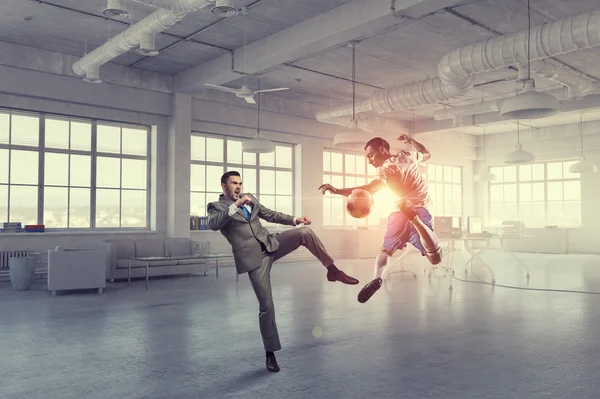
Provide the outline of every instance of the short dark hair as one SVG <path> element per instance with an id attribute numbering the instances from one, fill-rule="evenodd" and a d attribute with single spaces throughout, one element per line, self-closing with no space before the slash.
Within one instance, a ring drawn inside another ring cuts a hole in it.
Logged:
<path id="1" fill-rule="evenodd" d="M 237 171 L 229 171 L 222 175 L 221 180 L 221 184 L 226 184 L 230 176 L 241 176 L 239 172 Z"/>
<path id="2" fill-rule="evenodd" d="M 373 138 L 367 142 L 364 148 L 365 150 L 370 146 L 377 148 L 381 147 L 382 146 L 388 151 L 390 151 L 390 144 L 384 139 L 380 137 L 377 137 Z"/>

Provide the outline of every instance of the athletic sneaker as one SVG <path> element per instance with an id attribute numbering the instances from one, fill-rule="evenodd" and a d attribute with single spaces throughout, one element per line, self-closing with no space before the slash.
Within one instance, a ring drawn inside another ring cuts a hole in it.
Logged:
<path id="1" fill-rule="evenodd" d="M 372 295 L 382 286 L 382 279 L 380 278 L 376 278 L 364 286 L 358 295 L 358 300 L 360 303 L 364 303 L 368 300 L 369 300 Z"/>

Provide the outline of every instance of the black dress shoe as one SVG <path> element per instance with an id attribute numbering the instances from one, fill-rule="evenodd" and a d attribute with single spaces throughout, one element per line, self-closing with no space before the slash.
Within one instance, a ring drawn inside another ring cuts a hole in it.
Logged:
<path id="1" fill-rule="evenodd" d="M 268 356 L 266 360 L 266 367 L 268 371 L 273 372 L 278 372 L 281 370 L 280 369 L 277 363 L 275 356 Z"/>
<path id="2" fill-rule="evenodd" d="M 380 278 L 376 278 L 364 286 L 358 295 L 358 301 L 361 303 L 365 303 L 377 290 L 381 288 L 382 284 L 382 279 Z"/>
<path id="3" fill-rule="evenodd" d="M 332 282 L 339 281 L 345 284 L 351 285 L 355 285 L 359 283 L 359 280 L 356 279 L 347 275 L 342 271 L 340 270 L 335 270 L 337 271 L 327 273 L 327 277 L 328 281 Z"/>

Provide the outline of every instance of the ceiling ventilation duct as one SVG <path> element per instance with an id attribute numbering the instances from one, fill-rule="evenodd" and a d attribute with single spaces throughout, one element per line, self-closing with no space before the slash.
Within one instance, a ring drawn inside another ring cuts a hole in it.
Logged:
<path id="1" fill-rule="evenodd" d="M 101 12 L 107 17 L 112 18 L 129 19 L 130 15 L 126 7 L 126 0 L 107 0 L 107 7 Z"/>
<path id="2" fill-rule="evenodd" d="M 472 89 L 474 75 L 510 66 L 527 64 L 526 49 L 528 31 L 531 31 L 532 45 L 529 59 L 533 61 L 600 46 L 600 11 L 593 11 L 584 14 L 552 22 L 533 28 L 495 37 L 457 49 L 445 55 L 440 61 L 438 68 L 439 76 L 403 86 L 377 91 L 367 99 L 357 103 L 356 110 L 360 112 L 374 111 L 381 113 L 404 110 L 418 106 L 434 104 L 463 96 Z M 352 103 L 316 113 L 316 119 L 322 122 L 335 123 L 335 118 L 352 114 Z"/>
<path id="3" fill-rule="evenodd" d="M 147 56 L 155 56 L 160 53 L 156 50 L 155 41 L 155 36 L 143 36 L 141 40 L 139 48 L 135 50 L 138 55 Z"/>
<path id="4" fill-rule="evenodd" d="M 216 4 L 211 10 L 212 13 L 220 17 L 225 18 L 234 16 L 238 14 L 238 11 L 234 4 L 232 0 L 216 0 Z"/>
<path id="5" fill-rule="evenodd" d="M 102 65 L 110 61 L 134 48 L 138 47 L 145 38 L 150 36 L 154 37 L 159 33 L 181 21 L 188 13 L 197 11 L 214 3 L 214 0 L 172 0 L 169 9 L 159 8 L 145 18 L 134 24 L 124 31 L 110 39 L 104 44 L 86 55 L 73 64 L 72 68 L 76 75 L 81 76 L 85 76 L 91 71 L 95 71 Z"/>

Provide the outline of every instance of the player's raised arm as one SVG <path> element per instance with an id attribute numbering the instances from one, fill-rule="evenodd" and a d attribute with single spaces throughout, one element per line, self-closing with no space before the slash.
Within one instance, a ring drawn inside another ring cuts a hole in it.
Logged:
<path id="1" fill-rule="evenodd" d="M 355 190 L 360 189 L 367 191 L 373 195 L 385 187 L 385 185 L 380 179 L 375 179 L 366 185 L 356 187 L 348 188 L 336 188 L 329 184 L 324 184 L 319 187 L 323 195 L 328 191 L 333 194 L 340 195 L 347 197 Z"/>

